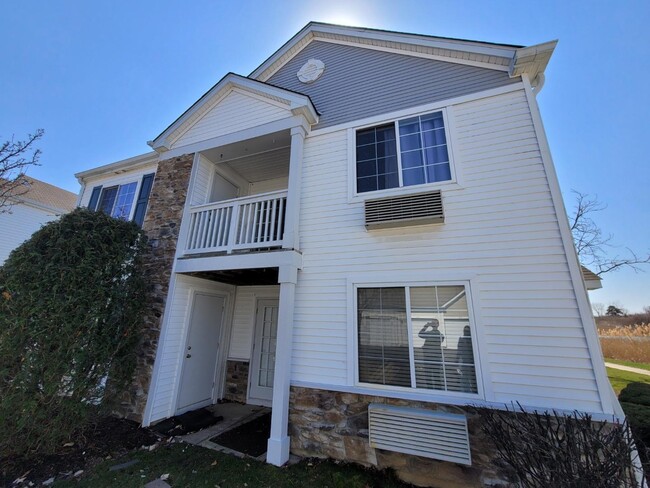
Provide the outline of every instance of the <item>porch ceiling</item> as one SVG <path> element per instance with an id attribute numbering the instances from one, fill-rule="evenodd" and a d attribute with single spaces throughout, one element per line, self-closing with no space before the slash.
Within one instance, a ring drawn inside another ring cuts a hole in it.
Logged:
<path id="1" fill-rule="evenodd" d="M 245 286 L 278 285 L 278 268 L 257 268 L 255 269 L 227 270 L 213 271 L 207 271 L 192 273 L 188 273 L 189 275 L 210 280 L 238 286 Z"/>
<path id="2" fill-rule="evenodd" d="M 215 164 L 224 164 L 241 175 L 245 179 L 251 183 L 288 176 L 290 151 L 290 131 L 282 131 L 207 150 L 201 153 Z"/>

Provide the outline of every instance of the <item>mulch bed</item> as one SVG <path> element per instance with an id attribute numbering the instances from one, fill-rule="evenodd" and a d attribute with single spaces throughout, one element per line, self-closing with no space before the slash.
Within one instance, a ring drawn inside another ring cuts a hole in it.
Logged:
<path id="1" fill-rule="evenodd" d="M 271 421 L 271 413 L 267 413 L 248 422 L 238 427 L 213 438 L 210 441 L 221 446 L 229 448 L 238 452 L 252 456 L 257 457 L 263 454 L 267 451 L 267 442 L 270 435 Z"/>
<path id="2" fill-rule="evenodd" d="M 159 437 L 149 430 L 140 428 L 138 424 L 129 420 L 105 417 L 93 424 L 82 434 L 73 439 L 74 444 L 70 446 L 62 446 L 59 453 L 47 456 L 40 456 L 36 459 L 14 458 L 0 458 L 0 486 L 27 486 L 30 481 L 35 485 L 39 485 L 44 481 L 53 477 L 57 480 L 73 477 L 76 472 L 86 469 L 104 459 L 118 457 L 133 449 L 152 445 L 159 441 Z M 12 485 L 17 478 L 25 478 L 22 484 Z"/>

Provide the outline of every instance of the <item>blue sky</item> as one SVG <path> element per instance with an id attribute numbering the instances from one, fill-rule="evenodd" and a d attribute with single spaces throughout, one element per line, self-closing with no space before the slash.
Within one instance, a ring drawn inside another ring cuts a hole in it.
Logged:
<path id="1" fill-rule="evenodd" d="M 229 70 L 247 75 L 310 20 L 505 43 L 531 45 L 558 38 L 560 42 L 546 72 L 547 82 L 538 99 L 567 208 L 573 205 L 572 189 L 596 195 L 608 207 L 595 218 L 605 232 L 614 234 L 614 242 L 642 253 L 650 250 L 650 166 L 647 155 L 650 59 L 650 1 L 469 2 L 465 1 L 359 1 L 349 0 L 261 2 L 169 1 L 4 1 L 0 24 L 0 141 L 44 128 L 42 166 L 29 171 L 31 175 L 75 192 L 79 189 L 73 173 L 149 151 L 146 141 L 155 137 Z M 604 289 L 591 294 L 592 302 L 615 303 L 634 311 L 650 304 L 650 268 L 645 274 L 623 271 L 605 276 Z"/>

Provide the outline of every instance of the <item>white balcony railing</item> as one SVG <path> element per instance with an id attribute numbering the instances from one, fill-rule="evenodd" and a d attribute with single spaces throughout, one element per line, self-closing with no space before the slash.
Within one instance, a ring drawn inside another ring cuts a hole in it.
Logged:
<path id="1" fill-rule="evenodd" d="M 185 254 L 254 249 L 281 246 L 283 241 L 286 209 L 287 190 L 234 199 L 194 207 L 190 209 L 189 217 L 190 221 L 185 248 Z"/>

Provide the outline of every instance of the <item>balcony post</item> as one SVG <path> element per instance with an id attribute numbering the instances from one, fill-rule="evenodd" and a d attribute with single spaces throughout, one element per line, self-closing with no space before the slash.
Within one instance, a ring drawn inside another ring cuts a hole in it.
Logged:
<path id="1" fill-rule="evenodd" d="M 293 265 L 279 266 L 279 274 L 278 281 L 280 285 L 276 355 L 273 390 L 271 430 L 267 445 L 267 462 L 279 466 L 284 464 L 289 460 L 290 446 L 290 438 L 288 434 L 288 423 L 290 392 L 291 366 L 294 320 L 295 289 L 297 281 L 298 268 Z"/>
<path id="2" fill-rule="evenodd" d="M 306 132 L 304 128 L 299 126 L 291 128 L 291 142 L 289 168 L 288 191 L 286 205 L 286 213 L 285 228 L 282 248 L 298 250 L 300 245 L 299 230 L 300 207 L 302 178 L 303 154 L 304 139 Z"/>

